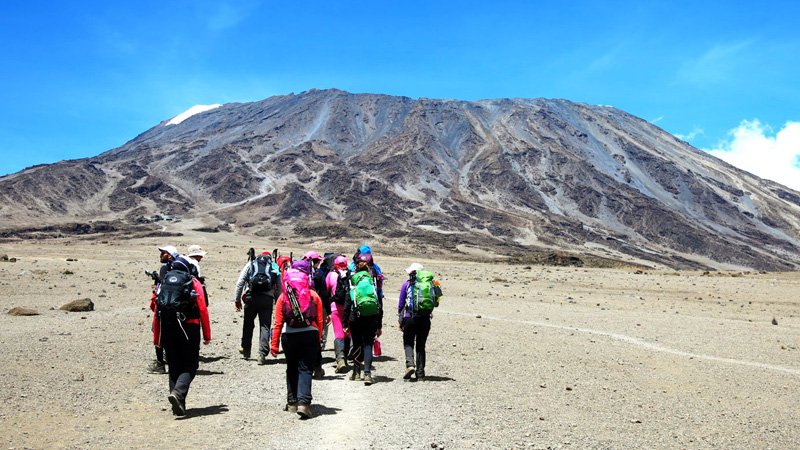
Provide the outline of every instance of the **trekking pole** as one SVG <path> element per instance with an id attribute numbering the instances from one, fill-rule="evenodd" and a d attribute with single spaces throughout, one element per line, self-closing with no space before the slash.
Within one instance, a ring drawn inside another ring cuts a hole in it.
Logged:
<path id="1" fill-rule="evenodd" d="M 155 271 L 150 272 L 145 270 L 145 272 L 143 272 L 153 280 L 154 284 L 158 284 L 160 281 L 157 272 Z"/>
<path id="2" fill-rule="evenodd" d="M 296 319 L 300 320 L 300 322 L 305 323 L 305 319 L 302 313 L 296 294 L 293 289 L 288 282 L 285 283 L 286 289 L 286 294 L 289 301 L 292 312 Z"/>

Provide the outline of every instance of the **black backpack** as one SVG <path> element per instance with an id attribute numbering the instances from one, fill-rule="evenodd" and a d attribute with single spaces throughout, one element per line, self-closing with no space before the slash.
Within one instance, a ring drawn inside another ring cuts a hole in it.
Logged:
<path id="1" fill-rule="evenodd" d="M 349 270 L 346 270 L 346 272 L 343 276 L 340 272 L 337 272 L 338 278 L 336 289 L 332 296 L 331 301 L 336 303 L 338 305 L 343 305 L 349 297 L 350 287 L 350 276 L 351 274 Z"/>
<path id="2" fill-rule="evenodd" d="M 249 282 L 250 292 L 256 294 L 261 294 L 271 292 L 276 281 L 276 277 L 272 271 L 272 258 L 267 255 L 262 255 L 252 261 Z"/>
<path id="3" fill-rule="evenodd" d="M 191 274 L 180 270 L 170 270 L 164 276 L 159 287 L 156 298 L 157 311 L 160 318 L 173 319 L 180 319 L 197 316 L 196 294 L 193 289 L 193 278 Z"/>

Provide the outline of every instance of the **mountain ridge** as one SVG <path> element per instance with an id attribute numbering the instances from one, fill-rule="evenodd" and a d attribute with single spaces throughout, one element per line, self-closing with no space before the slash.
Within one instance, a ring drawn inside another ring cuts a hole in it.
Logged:
<path id="1" fill-rule="evenodd" d="M 202 216 L 212 224 L 232 225 L 237 231 L 278 236 L 325 236 L 326 226 L 339 237 L 368 236 L 414 244 L 427 241 L 455 250 L 461 246 L 478 244 L 519 255 L 533 249 L 561 249 L 620 259 L 631 258 L 671 267 L 795 270 L 800 264 L 800 194 L 775 183 L 755 177 L 694 148 L 652 124 L 616 108 L 575 103 L 562 99 L 496 99 L 475 101 L 422 99 L 374 94 L 351 94 L 334 88 L 272 97 L 257 102 L 228 104 L 190 116 L 178 124 L 159 123 L 122 146 L 93 157 L 32 168 L 0 178 L 0 218 L 26 227 L 45 214 L 47 223 L 71 220 L 115 220 L 143 225 L 156 215 Z"/>

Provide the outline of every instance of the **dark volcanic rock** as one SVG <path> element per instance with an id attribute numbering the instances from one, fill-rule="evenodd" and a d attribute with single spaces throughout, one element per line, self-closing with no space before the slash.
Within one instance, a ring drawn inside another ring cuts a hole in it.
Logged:
<path id="1" fill-rule="evenodd" d="M 71 312 L 86 312 L 94 310 L 94 304 L 88 297 L 83 299 L 75 300 L 61 306 L 59 309 Z"/>

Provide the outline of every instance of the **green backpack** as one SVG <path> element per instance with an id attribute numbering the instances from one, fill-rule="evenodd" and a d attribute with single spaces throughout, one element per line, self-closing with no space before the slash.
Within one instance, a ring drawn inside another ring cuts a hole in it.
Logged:
<path id="1" fill-rule="evenodd" d="M 433 311 L 434 307 L 438 305 L 438 299 L 435 292 L 433 280 L 434 276 L 432 272 L 425 270 L 419 270 L 416 274 L 416 279 L 413 290 L 413 302 L 414 312 L 418 311 L 429 312 Z"/>
<path id="2" fill-rule="evenodd" d="M 379 313 L 379 304 L 376 289 L 372 275 L 367 271 L 361 271 L 351 275 L 351 288 L 350 293 L 353 304 L 358 317 L 365 317 L 374 316 Z"/>

